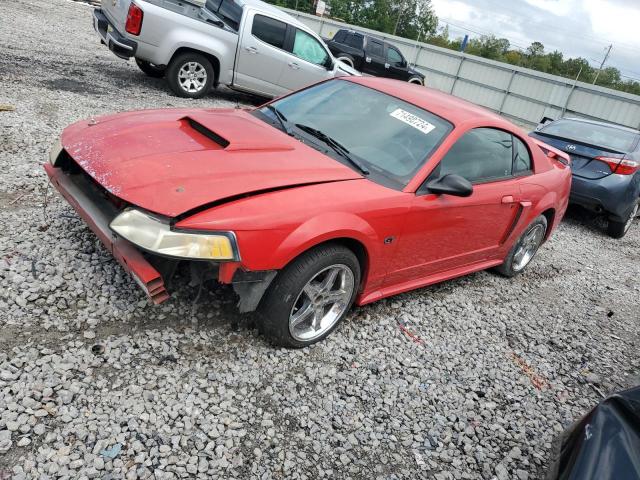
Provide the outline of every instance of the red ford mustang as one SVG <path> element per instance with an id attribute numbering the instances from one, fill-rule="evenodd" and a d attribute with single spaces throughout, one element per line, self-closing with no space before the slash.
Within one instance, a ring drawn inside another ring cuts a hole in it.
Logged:
<path id="1" fill-rule="evenodd" d="M 426 88 L 386 79 L 350 77 L 322 82 L 253 110 L 162 110 L 125 113 L 79 122 L 67 128 L 51 153 L 51 163 L 44 166 L 53 184 L 157 304 L 169 297 L 164 285 L 178 261 L 192 262 L 200 274 L 234 286 L 242 312 L 258 310 L 260 330 L 276 345 L 303 347 L 325 338 L 337 325 L 354 302 L 360 306 L 385 297 L 491 267 L 509 277 L 522 271 L 565 214 L 571 181 L 567 155 L 533 139 L 503 118 L 466 102 Z"/>

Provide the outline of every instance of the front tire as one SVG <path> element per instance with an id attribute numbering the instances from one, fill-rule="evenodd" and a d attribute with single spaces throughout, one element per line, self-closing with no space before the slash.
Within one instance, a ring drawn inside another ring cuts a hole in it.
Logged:
<path id="1" fill-rule="evenodd" d="M 510 278 L 522 272 L 535 256 L 539 247 L 544 240 L 548 225 L 547 219 L 544 215 L 540 215 L 528 226 L 514 245 L 502 264 L 493 269 L 503 276 Z"/>
<path id="2" fill-rule="evenodd" d="M 178 96 L 188 98 L 203 98 L 209 91 L 213 83 L 215 73 L 212 64 L 204 55 L 193 52 L 188 52 L 176 56 L 170 63 L 167 69 L 166 75 L 168 83 L 173 92 Z"/>
<path id="3" fill-rule="evenodd" d="M 424 85 L 422 78 L 418 76 L 411 76 L 413 77 L 409 78 L 408 83 L 411 83 L 421 85 L 421 86 Z"/>
<path id="4" fill-rule="evenodd" d="M 629 214 L 626 219 L 627 220 L 621 221 L 609 220 L 607 227 L 607 233 L 610 237 L 618 239 L 624 237 L 629 230 L 635 218 L 639 211 L 639 207 L 640 203 L 636 202 L 635 206 L 630 210 Z"/>
<path id="5" fill-rule="evenodd" d="M 357 258 L 351 250 L 339 244 L 327 244 L 304 253 L 283 269 L 274 280 L 258 307 L 258 325 L 261 332 L 273 345 L 291 348 L 302 348 L 320 341 L 327 337 L 343 319 L 352 305 L 359 288 L 361 275 L 360 266 Z"/>
<path id="6" fill-rule="evenodd" d="M 166 68 L 157 67 L 157 66 L 149 62 L 142 60 L 136 58 L 135 61 L 140 70 L 148 76 L 154 78 L 162 78 L 165 74 Z"/>

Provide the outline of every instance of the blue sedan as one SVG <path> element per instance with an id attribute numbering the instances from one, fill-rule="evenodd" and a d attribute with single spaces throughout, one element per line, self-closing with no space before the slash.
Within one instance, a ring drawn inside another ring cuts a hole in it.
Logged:
<path id="1" fill-rule="evenodd" d="M 572 183 L 570 203 L 577 204 L 599 214 L 605 214 L 608 219 L 607 233 L 614 238 L 621 238 L 627 233 L 634 219 L 638 214 L 640 195 L 640 131 L 617 125 L 582 119 L 564 118 L 554 121 L 545 120 L 529 135 L 570 154 L 571 159 Z"/>

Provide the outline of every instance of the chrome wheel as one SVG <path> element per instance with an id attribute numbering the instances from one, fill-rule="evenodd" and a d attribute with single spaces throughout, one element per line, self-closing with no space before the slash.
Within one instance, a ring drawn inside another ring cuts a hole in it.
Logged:
<path id="1" fill-rule="evenodd" d="M 181 67 L 178 73 L 178 80 L 181 87 L 185 92 L 192 93 L 198 93 L 204 88 L 207 82 L 207 73 L 205 67 L 197 62 L 188 62 Z"/>
<path id="2" fill-rule="evenodd" d="M 343 264 L 336 264 L 323 269 L 312 277 L 303 288 L 293 305 L 289 318 L 289 330 L 291 335 L 295 340 L 307 342 L 321 336 L 332 328 L 341 317 L 348 307 L 355 287 L 354 275 L 351 269 Z"/>
<path id="3" fill-rule="evenodd" d="M 534 256 L 543 240 L 545 232 L 545 227 L 540 224 L 536 224 L 522 239 L 514 254 L 513 261 L 513 270 L 517 272 L 521 271 L 531 260 Z"/>

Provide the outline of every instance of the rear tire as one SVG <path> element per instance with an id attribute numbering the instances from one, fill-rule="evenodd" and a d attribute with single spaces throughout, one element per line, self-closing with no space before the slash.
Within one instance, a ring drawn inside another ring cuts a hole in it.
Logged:
<path id="1" fill-rule="evenodd" d="M 335 59 L 342 62 L 348 65 L 352 68 L 355 68 L 354 63 L 354 58 L 349 55 L 345 54 L 341 54 Z"/>
<path id="2" fill-rule="evenodd" d="M 204 55 L 194 52 L 188 52 L 176 56 L 170 63 L 167 69 L 166 74 L 167 81 L 172 91 L 178 96 L 186 98 L 203 98 L 210 90 L 214 80 L 215 71 L 211 63 Z"/>
<path id="3" fill-rule="evenodd" d="M 154 78 L 162 78 L 165 74 L 166 68 L 158 67 L 151 63 L 146 61 L 142 60 L 136 58 L 135 60 L 136 64 L 142 72 L 143 72 L 148 76 Z"/>
<path id="4" fill-rule="evenodd" d="M 414 77 L 409 78 L 408 83 L 411 83 L 421 85 L 421 86 L 424 85 L 422 78 L 421 78 L 417 76 L 412 76 Z"/>
<path id="5" fill-rule="evenodd" d="M 610 237 L 618 239 L 624 237 L 629 230 L 634 220 L 640 209 L 638 201 L 630 211 L 625 221 L 621 221 L 609 220 L 607 228 L 607 233 Z"/>
<path id="6" fill-rule="evenodd" d="M 291 348 L 302 348 L 323 340 L 334 330 L 343 319 L 352 305 L 359 288 L 361 274 L 358 259 L 350 249 L 338 244 L 323 245 L 304 253 L 278 273 L 262 300 L 257 311 L 259 331 L 274 345 Z M 331 273 L 337 272 L 331 281 Z"/>
<path id="7" fill-rule="evenodd" d="M 540 215 L 527 227 L 518 240 L 517 240 L 502 264 L 494 268 L 495 271 L 504 276 L 510 278 L 522 272 L 534 257 L 545 238 L 548 225 L 547 219 L 544 215 Z"/>

